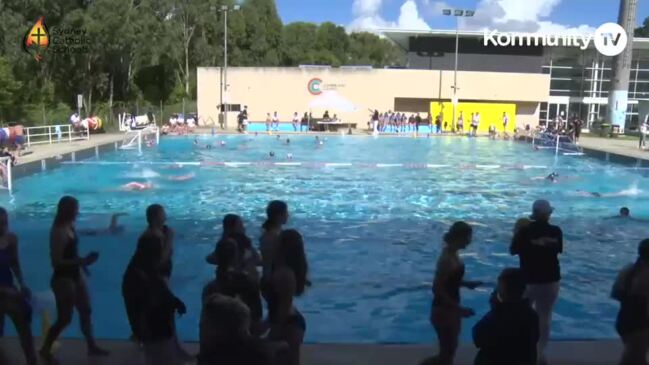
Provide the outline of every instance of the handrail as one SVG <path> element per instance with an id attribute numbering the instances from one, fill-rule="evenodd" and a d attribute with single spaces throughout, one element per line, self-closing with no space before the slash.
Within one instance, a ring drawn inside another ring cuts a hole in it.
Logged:
<path id="1" fill-rule="evenodd" d="M 30 127 L 23 128 L 23 132 L 26 144 L 28 146 L 39 144 L 51 144 L 55 142 L 58 143 L 65 139 L 69 142 L 76 140 L 89 140 L 90 138 L 89 127 L 84 131 L 75 131 L 71 124 L 57 124 L 59 125 L 54 125 Z"/>

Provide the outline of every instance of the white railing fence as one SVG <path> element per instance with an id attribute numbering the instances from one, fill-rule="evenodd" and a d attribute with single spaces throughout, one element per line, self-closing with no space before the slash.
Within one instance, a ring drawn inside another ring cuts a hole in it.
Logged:
<path id="1" fill-rule="evenodd" d="M 70 142 L 78 140 L 89 140 L 90 136 L 89 129 L 76 132 L 71 124 L 63 124 L 61 125 L 54 125 L 31 127 L 23 128 L 23 132 L 26 145 L 28 146 L 40 144 L 48 144 L 64 142 Z"/>

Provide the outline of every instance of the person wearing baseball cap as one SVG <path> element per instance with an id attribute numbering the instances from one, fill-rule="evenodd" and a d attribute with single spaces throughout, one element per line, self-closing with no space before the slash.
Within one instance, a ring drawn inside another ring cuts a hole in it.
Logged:
<path id="1" fill-rule="evenodd" d="M 554 210 L 549 201 L 541 199 L 534 202 L 532 207 L 531 222 L 528 226 L 520 230 L 514 237 L 510 249 L 510 254 L 519 256 L 520 266 L 526 285 L 526 294 L 539 317 L 539 327 L 540 333 L 538 354 L 542 364 L 544 363 L 544 351 L 549 338 L 553 307 L 558 297 L 561 276 L 558 255 L 563 252 L 563 236 L 560 227 L 548 223 Z"/>

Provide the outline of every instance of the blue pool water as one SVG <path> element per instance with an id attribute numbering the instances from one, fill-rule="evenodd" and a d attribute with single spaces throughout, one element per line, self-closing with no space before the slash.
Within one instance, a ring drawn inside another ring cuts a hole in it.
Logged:
<path id="1" fill-rule="evenodd" d="M 287 200 L 291 211 L 289 226 L 304 232 L 313 285 L 297 303 L 308 321 L 307 342 L 381 342 L 430 343 L 435 335 L 429 324 L 430 285 L 443 234 L 451 222 L 461 219 L 474 223 L 474 242 L 464 255 L 468 278 L 493 283 L 501 269 L 519 262 L 507 253 L 515 218 L 527 215 L 533 199 L 548 197 L 556 207 L 554 221 L 564 228 L 565 252 L 561 259 L 564 277 L 554 319 L 552 337 L 559 339 L 615 337 L 613 323 L 617 305 L 608 296 L 616 271 L 634 258 L 637 241 L 648 236 L 647 224 L 605 219 L 626 204 L 635 216 L 649 218 L 649 182 L 643 172 L 584 157 L 565 156 L 557 159 L 547 151 L 533 152 L 528 144 L 467 138 L 329 137 L 322 147 L 315 145 L 313 136 L 291 136 L 289 145 L 273 136 L 201 136 L 200 143 L 227 144 L 210 150 L 193 147 L 192 137 L 165 137 L 158 148 L 145 150 L 140 157 L 136 151 L 115 151 L 80 165 L 71 165 L 16 180 L 14 196 L 0 195 L 0 203 L 11 211 L 11 226 L 19 236 L 24 273 L 41 306 L 52 306 L 48 285 L 51 273 L 48 254 L 48 232 L 57 200 L 64 194 L 75 194 L 81 202 L 80 228 L 107 226 L 110 212 L 129 212 L 123 220 L 127 231 L 119 237 L 81 238 L 81 253 L 97 249 L 101 255 L 88 280 L 93 302 L 95 331 L 100 338 L 128 338 L 129 331 L 120 293 L 121 277 L 144 225 L 145 206 L 158 201 L 167 208 L 171 226 L 178 230 L 172 288 L 188 305 L 188 313 L 177 322 L 183 340 L 197 340 L 201 288 L 215 272 L 203 259 L 214 247 L 223 214 L 234 212 L 243 215 L 249 235 L 257 242 L 266 204 L 271 198 Z M 486 312 L 492 284 L 484 289 L 463 292 L 463 301 L 480 315 Z M 639 189 L 636 196 L 597 199 L 578 196 L 576 189 L 613 193 L 630 188 Z M 118 192 L 114 188 L 129 181 L 148 181 L 157 187 L 152 192 Z M 269 151 L 276 152 L 275 162 L 285 162 L 287 153 L 304 166 L 272 166 L 267 158 Z M 546 175 L 556 169 L 564 180 L 554 185 L 532 178 Z M 467 341 L 477 317 L 464 321 L 462 338 Z M 194 173 L 196 178 L 185 182 L 170 181 L 169 176 Z M 169 168 L 169 162 L 203 162 L 178 169 Z M 77 324 L 66 330 L 66 336 L 80 336 Z M 248 165 L 217 165 L 222 161 L 252 162 Z M 349 166 L 324 165 L 328 163 L 353 163 Z M 33 328 L 40 334 L 38 315 Z M 548 167 L 522 169 L 523 165 Z"/>

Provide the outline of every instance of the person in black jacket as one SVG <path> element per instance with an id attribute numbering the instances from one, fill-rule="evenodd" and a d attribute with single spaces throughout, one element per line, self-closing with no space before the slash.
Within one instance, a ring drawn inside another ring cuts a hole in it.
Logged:
<path id="1" fill-rule="evenodd" d="M 523 298 L 526 286 L 521 270 L 513 268 L 504 269 L 499 277 L 496 291 L 492 294 L 491 303 L 491 309 L 473 328 L 473 341 L 479 351 L 475 359 L 474 365 L 535 365 L 537 358 L 537 343 L 539 339 L 539 322 L 537 314 L 531 307 L 528 300 Z"/>
<path id="2" fill-rule="evenodd" d="M 122 291 L 129 321 L 133 333 L 133 337 L 143 344 L 146 363 L 148 365 L 176 365 L 181 364 L 185 355 L 180 352 L 176 342 L 174 318 L 175 313 L 184 314 L 186 310 L 184 303 L 171 292 L 159 268 L 163 250 L 162 236 L 153 234 L 145 234 L 140 237 L 136 251 L 124 275 L 122 286 Z"/>
<path id="3" fill-rule="evenodd" d="M 519 256 L 521 269 L 526 283 L 526 295 L 539 317 L 539 354 L 540 362 L 544 363 L 544 350 L 549 339 L 553 308 L 558 298 L 561 277 L 559 260 L 558 256 L 563 252 L 563 238 L 562 231 L 559 227 L 548 223 L 553 212 L 553 208 L 547 200 L 536 200 L 533 205 L 531 218 L 533 222 L 521 230 L 515 235 L 510 248 L 510 254 Z"/>
<path id="4" fill-rule="evenodd" d="M 620 302 L 620 307 L 616 321 L 616 329 L 624 344 L 624 350 L 620 364 L 624 365 L 647 364 L 646 357 L 649 350 L 649 314 L 647 309 L 649 302 L 649 238 L 640 242 L 638 249 L 638 257 L 635 263 L 628 265 L 621 270 L 615 282 L 611 296 Z"/>

